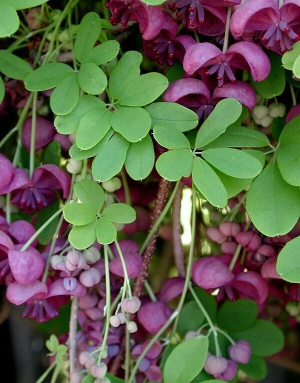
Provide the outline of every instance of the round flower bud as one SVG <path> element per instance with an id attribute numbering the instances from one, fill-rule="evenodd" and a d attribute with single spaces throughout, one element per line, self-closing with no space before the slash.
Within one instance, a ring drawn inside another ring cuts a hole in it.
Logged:
<path id="1" fill-rule="evenodd" d="M 111 326 L 115 327 L 115 328 L 120 326 L 121 323 L 119 318 L 117 317 L 119 316 L 114 315 L 110 317 L 110 322 Z"/>
<path id="2" fill-rule="evenodd" d="M 83 255 L 87 262 L 89 264 L 97 262 L 101 257 L 100 255 L 100 251 L 95 247 L 91 246 L 91 247 L 85 250 L 84 249 Z"/>
<path id="3" fill-rule="evenodd" d="M 133 314 L 137 312 L 139 309 L 141 305 L 139 298 L 135 297 L 131 297 L 133 298 L 126 298 L 121 301 L 121 307 L 123 311 L 128 312 Z"/>
<path id="4" fill-rule="evenodd" d="M 118 177 L 114 177 L 109 180 L 101 183 L 102 186 L 104 190 L 111 193 L 115 191 L 120 189 L 122 185 L 121 182 L 121 181 Z"/>
<path id="5" fill-rule="evenodd" d="M 237 365 L 234 361 L 230 360 L 228 360 L 228 365 L 226 370 L 220 375 L 214 377 L 225 381 L 231 381 L 235 376 L 237 372 Z"/>
<path id="6" fill-rule="evenodd" d="M 96 361 L 94 357 L 90 355 L 91 354 L 87 351 L 84 351 L 79 354 L 79 363 L 83 366 L 84 366 L 89 369 L 90 368 L 94 365 Z"/>
<path id="7" fill-rule="evenodd" d="M 222 357 L 218 357 L 214 355 L 209 355 L 206 360 L 204 367 L 204 370 L 209 374 L 215 376 L 221 375 L 227 368 L 228 366 L 228 360 Z"/>
<path id="8" fill-rule="evenodd" d="M 88 270 L 83 271 L 80 275 L 79 278 L 80 282 L 85 286 L 88 287 L 92 287 L 96 285 L 100 282 L 101 276 L 99 272 L 96 268 L 93 267 Z"/>
<path id="9" fill-rule="evenodd" d="M 273 121 L 273 118 L 272 117 L 268 115 L 268 116 L 265 117 L 260 120 L 260 125 L 263 127 L 269 127 Z"/>
<path id="10" fill-rule="evenodd" d="M 71 158 L 67 164 L 66 167 L 67 171 L 72 174 L 78 174 L 80 171 L 82 167 L 82 162 L 78 160 L 73 159 Z"/>
<path id="11" fill-rule="evenodd" d="M 137 330 L 137 324 L 133 321 L 129 321 L 127 324 L 127 330 L 131 333 L 135 333 Z"/>
<path id="12" fill-rule="evenodd" d="M 256 105 L 252 110 L 252 115 L 254 119 L 256 119 L 260 120 L 265 117 L 269 115 L 269 108 L 267 106 L 263 105 Z"/>
<path id="13" fill-rule="evenodd" d="M 119 319 L 121 324 L 124 324 L 126 321 L 126 319 L 123 313 L 118 313 L 117 316 Z"/>
<path id="14" fill-rule="evenodd" d="M 70 375 L 70 383 L 81 383 L 83 377 L 80 373 L 79 371 L 73 371 Z"/>
<path id="15" fill-rule="evenodd" d="M 91 375 L 95 377 L 96 378 L 100 379 L 104 378 L 107 372 L 107 365 L 104 363 L 100 363 L 100 365 L 93 365 L 91 368 Z"/>
<path id="16" fill-rule="evenodd" d="M 84 258 L 80 251 L 76 250 L 72 250 L 67 253 L 65 261 L 65 265 L 67 269 L 68 270 L 72 272 L 73 271 L 77 269 L 85 269 L 88 267 Z"/>
<path id="17" fill-rule="evenodd" d="M 271 103 L 273 104 L 269 105 L 269 115 L 274 118 L 278 117 L 282 117 L 284 116 L 286 112 L 286 108 L 285 104 L 281 103 Z"/>
<path id="18" fill-rule="evenodd" d="M 250 343 L 244 340 L 241 340 L 229 346 L 228 351 L 229 357 L 234 361 L 238 363 L 245 364 L 249 362 L 251 355 L 251 347 Z"/>

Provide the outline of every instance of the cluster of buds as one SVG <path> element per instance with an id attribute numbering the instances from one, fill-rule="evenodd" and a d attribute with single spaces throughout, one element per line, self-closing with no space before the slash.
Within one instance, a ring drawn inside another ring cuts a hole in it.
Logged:
<path id="1" fill-rule="evenodd" d="M 251 113 L 254 120 L 256 124 L 261 126 L 265 128 L 270 126 L 274 119 L 274 118 L 281 117 L 285 116 L 286 110 L 286 106 L 282 103 L 273 103 L 268 106 L 264 105 L 257 105 L 253 108 Z"/>

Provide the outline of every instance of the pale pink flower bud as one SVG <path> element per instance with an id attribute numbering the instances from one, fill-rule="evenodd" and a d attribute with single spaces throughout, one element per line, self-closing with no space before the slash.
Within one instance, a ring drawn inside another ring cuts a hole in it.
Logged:
<path id="1" fill-rule="evenodd" d="M 79 362 L 81 365 L 87 367 L 85 368 L 90 368 L 95 362 L 95 358 L 93 356 L 92 357 L 88 351 L 82 351 L 79 355 Z"/>
<path id="2" fill-rule="evenodd" d="M 70 271 L 73 271 L 77 269 L 77 268 L 81 269 L 85 269 L 88 267 L 84 258 L 80 251 L 76 250 L 72 250 L 67 253 L 65 261 L 66 268 Z"/>
<path id="3" fill-rule="evenodd" d="M 131 313 L 136 313 L 139 309 L 141 305 L 139 298 L 135 297 L 131 297 L 133 298 L 126 298 L 121 301 L 121 307 L 123 311 Z"/>
<path id="4" fill-rule="evenodd" d="M 115 315 L 114 315 L 110 317 L 110 322 L 111 326 L 115 327 L 119 327 L 121 323 L 119 317 Z"/>
<path id="5" fill-rule="evenodd" d="M 127 330 L 131 333 L 135 333 L 137 330 L 137 324 L 133 321 L 129 321 L 127 325 Z"/>
<path id="6" fill-rule="evenodd" d="M 209 227 L 207 230 L 207 237 L 214 242 L 221 244 L 222 243 L 226 240 L 226 236 L 223 235 L 218 228 L 214 227 Z"/>
<path id="7" fill-rule="evenodd" d="M 250 343 L 244 340 L 241 340 L 229 346 L 228 351 L 229 357 L 234 361 L 238 363 L 246 364 L 249 362 L 251 355 L 251 347 Z"/>
<path id="8" fill-rule="evenodd" d="M 222 357 L 218 357 L 214 355 L 209 355 L 206 360 L 204 367 L 204 370 L 209 374 L 215 376 L 220 375 L 226 370 L 228 366 L 228 360 Z"/>
<path id="9" fill-rule="evenodd" d="M 100 379 L 104 378 L 107 372 L 107 365 L 104 363 L 100 363 L 100 365 L 93 365 L 91 368 L 91 374 L 96 378 Z"/>
<path id="10" fill-rule="evenodd" d="M 87 263 L 90 264 L 97 262 L 100 258 L 100 251 L 95 247 L 91 247 L 85 250 L 84 249 L 83 255 L 86 260 Z"/>
<path id="11" fill-rule="evenodd" d="M 118 313 L 117 316 L 119 318 L 120 322 L 120 324 L 124 324 L 126 321 L 126 319 L 123 313 Z"/>
<path id="12" fill-rule="evenodd" d="M 96 268 L 89 268 L 91 269 L 87 270 L 84 271 L 80 274 L 79 279 L 82 284 L 87 287 L 92 287 L 96 285 L 100 282 L 101 276 L 99 272 Z"/>
<path id="13" fill-rule="evenodd" d="M 67 277 L 63 279 L 63 285 L 65 289 L 65 290 L 70 291 L 74 290 L 77 284 L 77 279 L 73 277 Z"/>
<path id="14" fill-rule="evenodd" d="M 241 228 L 239 224 L 234 222 L 223 222 L 219 225 L 219 229 L 222 234 L 227 237 L 235 237 L 241 230 Z"/>

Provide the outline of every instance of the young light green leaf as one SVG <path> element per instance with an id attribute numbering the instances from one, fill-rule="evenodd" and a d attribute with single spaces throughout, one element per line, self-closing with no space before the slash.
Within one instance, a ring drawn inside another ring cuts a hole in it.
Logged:
<path id="1" fill-rule="evenodd" d="M 111 112 L 104 108 L 100 108 L 98 109 L 94 109 L 86 113 L 80 121 L 77 131 L 76 138 L 76 145 L 81 149 L 88 150 L 95 146 L 106 135 L 109 130 L 111 126 Z"/>
<path id="2" fill-rule="evenodd" d="M 269 145 L 269 140 L 267 136 L 260 132 L 253 129 L 241 126 L 235 125 L 231 125 L 233 126 L 228 127 L 225 132 L 216 139 L 204 147 L 203 149 L 211 148 L 230 147 L 237 147 L 241 148 L 252 147 L 263 147 Z"/>
<path id="3" fill-rule="evenodd" d="M 89 62 L 89 63 L 93 63 L 97 65 L 101 65 L 110 61 L 115 58 L 118 54 L 120 49 L 120 45 L 118 41 L 114 40 L 108 40 L 96 46 L 90 50 L 85 53 L 82 58 L 82 63 Z"/>
<path id="4" fill-rule="evenodd" d="M 92 204 L 88 203 L 70 203 L 66 205 L 65 205 L 63 209 L 63 214 L 66 221 L 74 225 L 79 225 L 77 226 L 85 225 L 91 222 L 95 219 L 97 212 L 98 209 Z"/>
<path id="5" fill-rule="evenodd" d="M 130 142 L 136 142 L 140 140 L 146 136 L 149 131 L 151 127 L 151 119 L 148 112 L 142 108 L 138 107 L 120 107 L 112 113 L 111 123 L 114 130 L 119 133 L 127 140 Z"/>
<path id="6" fill-rule="evenodd" d="M 69 65 L 62 63 L 48 63 L 36 69 L 26 77 L 24 81 L 26 89 L 32 91 L 39 91 L 48 90 L 53 88 L 60 84 L 65 78 L 73 72 L 73 69 Z"/>
<path id="7" fill-rule="evenodd" d="M 95 378 L 91 375 L 86 375 L 81 382 L 82 383 L 94 383 Z"/>
<path id="8" fill-rule="evenodd" d="M 232 177 L 241 178 L 252 178 L 256 176 L 261 172 L 262 168 L 260 161 L 245 152 L 241 150 L 230 148 L 214 148 L 205 150 L 201 153 L 202 157 L 209 163 L 217 169 L 226 174 Z"/>
<path id="9" fill-rule="evenodd" d="M 73 226 L 68 236 L 68 239 L 71 244 L 77 249 L 82 250 L 87 248 L 93 244 L 96 239 L 96 233 L 97 219 L 95 218 L 91 223 L 81 226 Z"/>
<path id="10" fill-rule="evenodd" d="M 5 85 L 2 77 L 0 75 L 0 104 L 1 104 L 5 96 Z"/>
<path id="11" fill-rule="evenodd" d="M 277 260 L 276 269 L 279 275 L 286 281 L 293 283 L 300 283 L 300 255 L 299 251 L 300 239 L 300 235 L 286 243 L 280 252 L 279 252 Z"/>
<path id="12" fill-rule="evenodd" d="M 269 51 L 268 54 L 270 60 L 271 66 L 271 70 L 268 77 L 264 80 L 259 82 L 251 80 L 251 84 L 257 93 L 264 98 L 269 99 L 280 95 L 284 92 L 286 82 L 285 77 L 285 72 L 283 66 L 282 68 L 281 56 L 274 52 Z"/>
<path id="13" fill-rule="evenodd" d="M 109 205 L 105 207 L 102 213 L 103 217 L 104 217 L 113 222 L 118 223 L 132 223 L 136 218 L 136 211 L 130 206 L 124 203 L 115 203 Z"/>
<path id="14" fill-rule="evenodd" d="M 282 65 L 284 68 L 292 71 L 293 69 L 294 64 L 296 60 L 300 55 L 300 42 L 298 41 L 293 44 L 293 49 L 285 52 L 281 57 Z"/>
<path id="15" fill-rule="evenodd" d="M 107 79 L 102 69 L 99 68 L 96 64 L 88 62 L 84 62 L 86 63 L 82 63 L 80 69 L 78 73 L 78 80 L 80 88 L 85 92 L 89 94 L 96 95 L 100 94 L 104 91 L 107 86 Z"/>
<path id="16" fill-rule="evenodd" d="M 249 187 L 253 179 L 253 178 L 247 179 L 249 178 L 241 178 L 231 177 L 221 172 L 216 169 L 214 169 L 224 186 L 227 192 L 228 199 L 233 197 Z"/>
<path id="17" fill-rule="evenodd" d="M 59 115 L 65 115 L 69 113 L 73 110 L 77 103 L 79 99 L 79 86 L 77 76 L 75 72 L 68 75 L 54 90 L 51 94 L 50 99 L 50 106 L 54 114 Z"/>
<path id="18" fill-rule="evenodd" d="M 72 111 L 66 115 L 62 116 L 56 116 L 55 121 L 54 119 L 54 124 L 58 133 L 65 134 L 71 134 L 76 132 L 78 128 L 80 122 L 83 117 L 90 111 L 97 109 L 105 109 L 105 103 L 100 99 L 91 95 L 83 95 L 79 97 L 78 102 Z"/>
<path id="19" fill-rule="evenodd" d="M 265 169 L 261 173 L 252 183 L 246 197 L 246 208 L 252 222 L 257 229 L 263 234 L 270 237 L 287 234 L 293 228 L 299 217 L 300 213 L 300 196 L 299 189 L 286 183 L 283 179 L 276 163 L 269 163 Z"/>
<path id="20" fill-rule="evenodd" d="M 153 168 L 155 160 L 155 156 L 153 143 L 151 137 L 147 134 L 142 140 L 135 143 L 131 143 L 127 152 L 125 163 L 125 167 L 128 174 L 132 179 L 137 180 L 142 180 L 146 178 L 151 172 Z"/>
<path id="21" fill-rule="evenodd" d="M 8 1 L 6 2 L 0 2 L 0 38 L 3 38 L 8 37 L 13 34 L 18 30 L 19 26 L 19 18 L 15 8 Z"/>
<path id="22" fill-rule="evenodd" d="M 167 78 L 163 75 L 159 73 L 155 72 L 151 72 L 142 75 L 136 78 L 128 84 L 120 95 L 118 99 L 118 104 L 125 106 L 144 106 L 154 101 L 166 90 L 168 86 L 168 82 Z"/>
<path id="23" fill-rule="evenodd" d="M 178 129 L 182 132 L 188 131 L 195 128 L 198 123 L 198 117 L 196 113 L 189 109 L 179 104 L 170 102 L 155 102 L 145 108 L 148 112 L 152 120 L 152 127 L 158 124 L 163 124 L 163 125 Z"/>
<path id="24" fill-rule="evenodd" d="M 225 188 L 220 179 L 212 168 L 201 158 L 195 156 L 194 163 L 192 173 L 192 177 L 194 185 L 198 188 L 200 192 L 213 206 L 220 207 L 225 207 L 227 204 L 227 193 Z"/>
<path id="25" fill-rule="evenodd" d="M 113 243 L 117 237 L 117 230 L 115 225 L 107 218 L 103 216 L 98 218 L 98 221 L 96 227 L 96 237 L 98 242 L 103 245 Z"/>
<path id="26" fill-rule="evenodd" d="M 153 129 L 153 135 L 155 139 L 159 144 L 165 148 L 172 149 L 189 149 L 190 145 L 189 141 L 186 137 L 180 130 L 175 127 L 172 127 L 168 125 L 162 124 L 157 124 Z"/>
<path id="27" fill-rule="evenodd" d="M 162 153 L 158 158 L 156 164 L 156 168 L 158 173 L 164 178 L 170 181 L 177 181 L 184 177 L 188 177 L 191 175 L 194 157 L 190 149 L 175 149 L 177 150 L 172 150 Z"/>
<path id="28" fill-rule="evenodd" d="M 74 50 L 73 48 L 74 57 L 80 62 L 82 61 L 87 52 L 91 51 L 95 44 L 98 39 L 101 29 L 101 22 L 98 13 L 94 12 L 88 12 L 82 19 L 78 27 L 77 31 L 77 35 L 74 44 Z"/>
<path id="29" fill-rule="evenodd" d="M 203 368 L 207 356 L 208 350 L 208 339 L 204 336 L 197 336 L 183 341 L 176 346 L 171 352 L 166 361 L 163 371 L 164 383 L 188 383 L 192 381 L 199 373 Z"/>
<path id="30" fill-rule="evenodd" d="M 300 74 L 300 59 L 298 55 L 298 58 L 295 60 L 292 71 L 293 71 L 293 75 L 297 78 L 299 78 Z"/>
<path id="31" fill-rule="evenodd" d="M 140 0 L 143 2 L 149 5 L 153 5 L 152 6 L 156 5 L 160 5 L 164 3 L 164 0 Z"/>
<path id="32" fill-rule="evenodd" d="M 278 165 L 280 172 L 284 180 L 289 184 L 295 186 L 300 186 L 300 160 L 299 143 L 292 143 L 288 142 L 288 143 L 283 142 L 279 147 L 276 153 L 277 157 Z"/>
<path id="33" fill-rule="evenodd" d="M 117 133 L 105 144 L 100 153 L 96 155 L 93 161 L 92 166 L 92 172 L 94 179 L 103 182 L 107 181 L 120 172 L 124 164 L 126 157 L 127 151 L 129 146 L 129 142 L 125 140 L 122 136 Z"/>
<path id="34" fill-rule="evenodd" d="M 258 307 L 256 303 L 252 300 L 248 299 L 239 299 L 235 301 L 228 301 L 222 304 L 218 313 L 218 317 L 217 322 L 220 327 L 227 332 L 244 330 L 252 326 L 255 322 L 257 318 L 258 312 Z M 235 318 L 239 318 L 239 320 L 234 320 Z"/>
<path id="35" fill-rule="evenodd" d="M 127 51 L 113 68 L 110 75 L 109 84 L 109 90 L 110 94 L 114 99 L 118 99 L 120 95 L 121 95 L 123 91 L 128 85 L 131 82 L 140 75 L 140 65 L 142 61 L 142 56 L 139 52 L 135 51 Z"/>
<path id="36" fill-rule="evenodd" d="M 270 321 L 265 320 L 261 319 L 257 319 L 255 323 L 250 327 L 246 329 L 241 331 L 231 332 L 231 335 L 234 340 L 244 340 L 248 341 L 251 345 L 251 350 L 254 355 L 260 357 L 268 357 L 273 355 L 281 351 L 284 345 L 284 337 L 282 332 L 275 324 Z"/>
<path id="37" fill-rule="evenodd" d="M 219 101 L 212 112 L 204 122 L 201 126 L 197 135 L 195 144 L 196 148 L 202 148 L 219 137 L 227 128 L 237 120 L 242 112 L 242 106 L 236 99 L 232 98 L 227 98 Z"/>
<path id="38" fill-rule="evenodd" d="M 24 80 L 26 76 L 33 72 L 33 70 L 31 66 L 25 61 L 19 57 L 5 50 L 0 50 L 0 71 L 6 76 L 10 78 L 20 80 Z"/>
<path id="39" fill-rule="evenodd" d="M 97 212 L 102 206 L 104 202 L 105 198 L 105 194 L 102 187 L 96 182 L 92 180 L 88 179 L 83 179 L 78 182 L 75 183 L 74 188 L 76 194 L 79 199 L 82 203 L 87 204 L 93 205 L 93 206 Z"/>
<path id="40" fill-rule="evenodd" d="M 25 0 L 9 0 L 10 5 L 12 5 L 16 10 L 20 10 L 34 7 L 45 3 L 49 0 L 26 0 L 26 2 L 23 1 Z"/>

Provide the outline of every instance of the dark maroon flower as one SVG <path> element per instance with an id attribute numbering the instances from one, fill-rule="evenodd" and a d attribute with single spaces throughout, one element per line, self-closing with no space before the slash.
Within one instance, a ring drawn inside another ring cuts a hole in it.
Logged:
<path id="1" fill-rule="evenodd" d="M 120 240 L 119 243 L 124 259 L 127 271 L 128 277 L 130 278 L 134 278 L 138 277 L 142 270 L 142 259 L 138 252 L 140 247 L 134 242 L 130 240 Z M 110 272 L 114 274 L 119 276 L 124 277 L 124 271 L 121 259 L 117 249 L 115 245 L 111 245 L 111 249 L 115 257 L 114 259 L 110 261 Z"/>
<path id="2" fill-rule="evenodd" d="M 138 319 L 139 323 L 143 326 L 146 331 L 151 334 L 156 334 L 162 327 L 167 321 L 171 317 L 172 311 L 165 303 L 161 302 L 150 302 L 142 305 L 137 314 Z"/>
<path id="3" fill-rule="evenodd" d="M 163 20 L 163 15 L 161 7 L 157 6 L 153 6 L 146 4 L 141 1 L 137 0 L 111 0 L 106 3 L 106 7 L 110 9 L 111 15 L 110 22 L 114 25 L 121 24 L 121 28 L 125 29 L 129 21 L 138 21 L 140 30 L 142 34 L 143 38 L 147 40 L 152 39 L 158 34 L 162 26 Z"/>
<path id="4" fill-rule="evenodd" d="M 28 214 L 31 214 L 44 208 L 54 202 L 57 198 L 56 190 L 62 190 L 63 198 L 67 198 L 69 194 L 71 179 L 69 175 L 56 165 L 50 164 L 42 165 L 34 170 L 32 176 L 31 180 L 22 173 L 20 177 L 15 177 L 9 188 L 12 193 L 12 198 L 11 202 L 17 206 Z"/>
<path id="5" fill-rule="evenodd" d="M 270 63 L 268 57 L 259 46 L 251 42 L 241 41 L 230 46 L 225 53 L 213 44 L 207 42 L 194 44 L 187 49 L 183 62 L 184 70 L 191 75 L 198 71 L 201 75 L 201 71 L 205 70 L 205 76 L 209 76 L 216 75 L 219 88 L 228 81 L 237 82 L 236 71 L 240 69 L 250 72 L 255 82 L 256 81 L 262 81 L 267 77 L 270 71 Z"/>
<path id="6" fill-rule="evenodd" d="M 204 257 L 193 262 L 192 271 L 192 278 L 195 283 L 199 286 L 205 289 L 215 289 L 227 285 L 231 284 L 234 279 L 234 275 L 222 261 L 216 257 Z"/>
<path id="7" fill-rule="evenodd" d="M 56 133 L 55 127 L 54 127 L 53 123 L 41 116 L 37 116 L 36 121 L 36 126 L 35 147 L 35 151 L 37 151 L 44 147 L 52 141 Z M 31 141 L 32 117 L 28 117 L 25 121 L 23 125 L 22 134 L 22 144 L 28 152 L 30 151 Z"/>
<path id="8" fill-rule="evenodd" d="M 267 48 L 282 54 L 286 51 L 292 49 L 292 45 L 300 38 L 300 0 L 286 0 L 279 9 L 277 0 L 246 0 L 243 5 L 238 8 L 233 14 L 231 19 L 230 28 L 233 35 L 236 39 L 241 38 L 250 33 L 259 37 L 263 45 Z"/>

